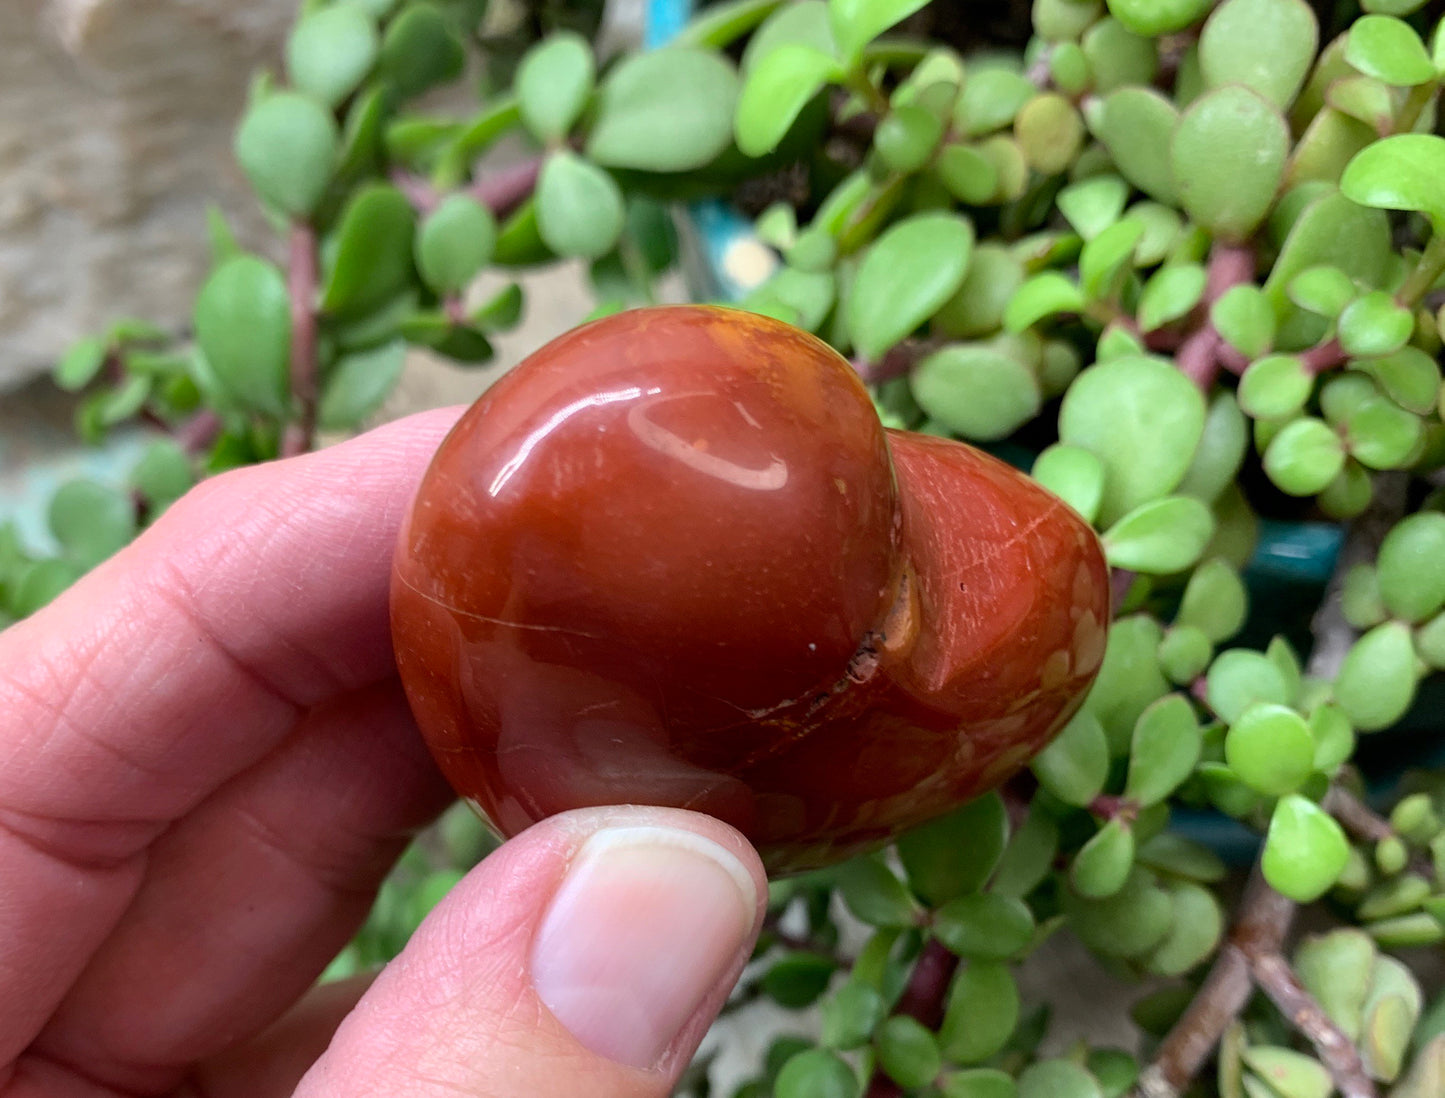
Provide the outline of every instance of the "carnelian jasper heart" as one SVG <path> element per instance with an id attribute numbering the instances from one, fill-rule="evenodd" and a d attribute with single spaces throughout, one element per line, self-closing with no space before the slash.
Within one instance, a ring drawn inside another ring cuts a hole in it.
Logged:
<path id="1" fill-rule="evenodd" d="M 463 417 L 435 455 L 402 530 L 392 582 L 392 625 L 399 670 L 423 733 L 450 782 L 506 836 L 560 810 L 627 802 L 685 807 L 715 815 L 744 831 L 775 873 L 817 867 L 872 847 L 997 785 L 1034 755 L 1076 710 L 1103 657 L 1109 598 L 1105 564 L 1094 532 L 1069 508 L 1015 469 L 962 444 L 882 428 L 863 385 L 840 355 L 813 337 L 774 320 L 715 307 L 666 307 L 628 312 L 581 327 L 538 351 L 492 387 Z"/>

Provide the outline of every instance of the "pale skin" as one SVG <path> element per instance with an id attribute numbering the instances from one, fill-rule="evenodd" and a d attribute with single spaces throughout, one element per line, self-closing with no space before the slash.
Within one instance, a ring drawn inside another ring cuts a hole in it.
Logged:
<path id="1" fill-rule="evenodd" d="M 732 853 L 763 903 L 766 885 L 754 851 L 726 825 L 691 813 L 643 809 L 589 809 L 547 821 L 506 844 L 468 875 L 424 923 L 401 957 L 377 977 L 312 988 L 318 974 L 355 931 L 395 856 L 452 798 L 414 726 L 395 672 L 387 621 L 387 574 L 400 520 L 428 460 L 458 411 L 416 416 L 320 453 L 221 475 L 177 503 L 136 542 L 37 614 L 0 634 L 0 1098 L 268 1098 L 342 1095 L 639 1098 L 667 1095 L 747 959 L 757 922 L 723 952 L 716 981 L 656 1061 L 637 1068 L 592 1051 L 547 1008 L 532 982 L 531 945 L 577 849 L 601 827 L 645 826 L 701 837 Z"/>

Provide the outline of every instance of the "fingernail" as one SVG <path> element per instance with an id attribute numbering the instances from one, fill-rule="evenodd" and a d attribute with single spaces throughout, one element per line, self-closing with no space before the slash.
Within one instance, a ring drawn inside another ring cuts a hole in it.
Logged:
<path id="1" fill-rule="evenodd" d="M 656 1063 L 709 993 L 727 976 L 755 922 L 756 889 L 750 874 L 738 858 L 714 841 L 688 831 L 642 826 L 600 830 L 584 843 L 552 901 L 534 941 L 531 960 L 534 986 L 543 1003 L 586 1048 L 615 1061 L 643 1069 Z"/>

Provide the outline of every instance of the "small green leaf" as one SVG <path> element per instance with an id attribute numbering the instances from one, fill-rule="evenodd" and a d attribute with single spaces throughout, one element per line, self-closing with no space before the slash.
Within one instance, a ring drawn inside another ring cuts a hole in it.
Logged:
<path id="1" fill-rule="evenodd" d="M 1191 882 L 1177 882 L 1169 888 L 1173 913 L 1168 934 L 1146 959 L 1145 966 L 1150 973 L 1162 976 L 1180 976 L 1190 971 L 1209 957 L 1218 945 L 1224 931 L 1224 917 L 1217 900 L 1211 891 Z"/>
<path id="2" fill-rule="evenodd" d="M 1033 96 L 1019 111 L 1014 120 L 1014 135 L 1028 165 L 1036 171 L 1048 175 L 1059 174 L 1069 167 L 1077 156 L 1086 135 L 1083 121 L 1070 99 L 1056 93 L 1045 93 Z"/>
<path id="3" fill-rule="evenodd" d="M 76 562 L 57 558 L 38 561 L 24 568 L 15 582 L 9 601 L 9 609 L 18 618 L 27 617 L 50 603 L 79 579 L 83 570 Z"/>
<path id="4" fill-rule="evenodd" d="M 1209 705 L 1220 718 L 1230 725 L 1236 722 L 1249 707 L 1261 701 L 1285 706 L 1292 701 L 1288 684 L 1277 666 L 1263 654 L 1252 650 L 1237 648 L 1221 653 L 1210 668 L 1206 680 L 1206 697 Z"/>
<path id="5" fill-rule="evenodd" d="M 1186 587 L 1176 620 L 1176 624 L 1198 626 L 1213 643 L 1220 643 L 1232 637 L 1244 624 L 1247 612 L 1247 597 L 1244 585 L 1237 571 L 1223 560 L 1215 559 L 1204 563 L 1193 572 Z"/>
<path id="6" fill-rule="evenodd" d="M 925 1086 L 937 1076 L 942 1067 L 942 1057 L 934 1034 L 913 1017 L 900 1014 L 886 1019 L 874 1036 L 879 1066 L 890 1078 L 901 1086 L 910 1089 Z"/>
<path id="7" fill-rule="evenodd" d="M 1203 431 L 1205 412 L 1203 400 L 1195 386 L 1168 362 L 1145 356 L 1116 358 L 1084 370 L 1070 387 L 1061 407 L 1059 423 L 1061 441 L 1095 452 L 1106 467 L 1105 493 L 1100 516 L 1110 523 L 1141 504 L 1164 495 L 1178 485 L 1190 463 Z"/>
<path id="8" fill-rule="evenodd" d="M 194 319 L 197 341 L 210 369 L 227 394 L 247 408 L 274 416 L 284 415 L 288 407 L 291 327 L 290 302 L 284 276 L 272 264 L 245 254 L 221 264 L 203 286 L 196 300 Z"/>
<path id="9" fill-rule="evenodd" d="M 1109 747 L 1098 718 L 1085 709 L 1075 716 L 1064 729 L 1032 762 L 1033 771 L 1043 786 L 1066 803 L 1081 806 L 1086 805 L 1100 792 L 1107 777 L 1109 762 Z"/>
<path id="10" fill-rule="evenodd" d="M 1333 1021 L 1351 1041 L 1357 1040 L 1363 1023 L 1363 1010 L 1369 992 L 1378 950 L 1365 933 L 1350 926 L 1306 938 L 1297 948 L 1294 959 L 1295 970 L 1301 981 Z"/>
<path id="11" fill-rule="evenodd" d="M 760 981 L 763 992 L 776 1003 L 789 1010 L 800 1010 L 813 1004 L 823 995 L 837 969 L 837 964 L 831 959 L 814 953 L 798 952 L 785 957 L 771 965 Z"/>
<path id="12" fill-rule="evenodd" d="M 388 24 L 381 46 L 379 67 L 381 73 L 404 99 L 412 97 L 432 87 L 455 79 L 463 73 L 466 57 L 463 44 L 441 9 L 429 0 L 409 0 L 407 6 Z"/>
<path id="13" fill-rule="evenodd" d="M 1088 900 L 1067 891 L 1063 894 L 1063 904 L 1072 931 L 1093 951 L 1112 957 L 1140 957 L 1150 952 L 1164 940 L 1169 930 L 1173 907 L 1169 894 L 1158 887 L 1153 874 L 1136 867 L 1124 887 L 1114 895 L 1102 900 Z"/>
<path id="14" fill-rule="evenodd" d="M 340 359 L 329 372 L 323 387 L 318 409 L 318 424 L 326 430 L 354 430 L 378 409 L 394 388 L 401 375 L 405 360 L 405 342 L 398 340 L 372 349 L 355 352 Z"/>
<path id="15" fill-rule="evenodd" d="M 1049 873 L 1059 844 L 1058 827 L 1047 814 L 1035 808 L 1030 811 L 1023 823 L 1013 834 L 994 875 L 992 888 L 997 894 L 1021 897 L 1028 895 Z"/>
<path id="16" fill-rule="evenodd" d="M 1201 732 L 1192 706 L 1182 694 L 1171 694 L 1147 707 L 1135 725 L 1129 757 L 1128 775 L 1124 796 L 1146 806 L 1163 801 L 1188 777 L 1199 759 L 1202 747 Z"/>
<path id="17" fill-rule="evenodd" d="M 963 283 L 955 293 L 935 314 L 934 325 L 943 335 L 956 338 L 974 338 L 993 334 L 1000 328 L 1006 307 L 1024 281 L 1025 275 L 1023 264 L 1006 248 L 995 243 L 977 246 L 973 251 Z"/>
<path id="18" fill-rule="evenodd" d="M 1031 476 L 1046 488 L 1066 501 L 1087 521 L 1092 523 L 1096 517 L 1102 497 L 1105 474 L 1103 463 L 1090 451 L 1064 444 L 1054 444 L 1040 454 L 1031 471 Z"/>
<path id="19" fill-rule="evenodd" d="M 1107 147 L 1119 170 L 1129 181 L 1160 203 L 1172 206 L 1177 200 L 1177 189 L 1169 150 L 1179 119 L 1179 112 L 1171 102 L 1152 88 L 1132 86 L 1113 91 L 1104 101 L 1102 121 L 1098 124 L 1099 136 Z"/>
<path id="20" fill-rule="evenodd" d="M 1171 148 L 1171 163 L 1182 206 L 1191 218 L 1214 234 L 1229 240 L 1245 240 L 1272 208 L 1290 145 L 1288 128 L 1276 107 L 1253 91 L 1237 85 L 1225 85 L 1200 97 L 1180 119 Z"/>
<path id="21" fill-rule="evenodd" d="M 1209 10 L 1212 0 L 1108 0 L 1109 12 L 1135 34 L 1148 37 L 1155 37 L 1182 31 L 1202 18 Z"/>
<path id="22" fill-rule="evenodd" d="M 1034 921 L 1029 908 L 1020 900 L 995 893 L 978 893 L 957 898 L 937 910 L 934 916 L 933 929 L 939 940 L 952 952 L 971 959 L 1002 960 L 1018 954 L 1030 943 L 1034 930 Z"/>
<path id="23" fill-rule="evenodd" d="M 836 45 L 833 38 L 827 4 L 822 0 L 799 0 L 793 3 L 785 3 L 773 12 L 750 38 L 743 52 L 740 68 L 745 75 L 768 53 L 782 45 L 793 44 L 807 45 L 829 55 L 836 55 Z"/>
<path id="24" fill-rule="evenodd" d="M 469 195 L 457 193 L 447 197 L 425 220 L 418 231 L 415 244 L 417 268 L 432 289 L 443 294 L 454 294 L 464 289 L 489 261 L 495 247 L 497 228 L 490 211 Z"/>
<path id="25" fill-rule="evenodd" d="M 1265 879 L 1276 890 L 1299 903 L 1309 903 L 1319 898 L 1337 881 L 1348 859 L 1349 843 L 1338 824 L 1314 802 L 1296 794 L 1290 794 L 1279 799 L 1273 812 L 1266 839 L 1261 865 Z"/>
<path id="26" fill-rule="evenodd" d="M 1161 267 L 1146 283 L 1139 299 L 1137 319 L 1141 330 L 1145 332 L 1153 331 L 1188 314 L 1202 299 L 1205 287 L 1206 275 L 1204 268 L 1196 263 Z"/>
<path id="27" fill-rule="evenodd" d="M 1441 389 L 1441 371 L 1434 358 L 1418 347 L 1405 345 L 1397 351 L 1380 356 L 1356 359 L 1350 366 L 1369 375 L 1390 398 L 1406 410 L 1427 416 L 1435 406 Z"/>
<path id="28" fill-rule="evenodd" d="M 808 1049 L 798 1053 L 788 1060 L 779 1073 L 772 1092 L 775 1098 L 858 1098 L 860 1091 L 859 1083 L 851 1068 L 833 1053 L 822 1049 Z"/>
<path id="29" fill-rule="evenodd" d="M 1271 481 L 1284 492 L 1297 496 L 1311 496 L 1323 491 L 1342 469 L 1344 461 L 1344 445 L 1338 434 L 1323 422 L 1312 417 L 1301 417 L 1287 424 L 1269 443 L 1264 456 L 1264 467 Z"/>
<path id="30" fill-rule="evenodd" d="M 1008 817 L 1001 798 L 990 792 L 945 816 L 911 830 L 898 838 L 896 844 L 911 890 L 930 905 L 937 905 L 983 887 L 999 862 L 1009 837 Z"/>
<path id="31" fill-rule="evenodd" d="M 332 113 L 314 98 L 291 92 L 275 92 L 252 105 L 244 117 L 235 137 L 234 150 L 238 161 L 261 198 L 289 215 L 304 217 L 310 215 L 325 192 L 335 167 L 340 136 Z"/>
<path id="32" fill-rule="evenodd" d="M 54 381 L 59 388 L 71 392 L 79 391 L 96 378 L 105 363 L 108 352 L 107 342 L 97 337 L 85 337 L 72 344 L 56 365 L 53 372 Z"/>
<path id="33" fill-rule="evenodd" d="M 999 171 L 992 159 L 974 147 L 960 144 L 948 144 L 937 154 L 934 169 L 939 179 L 957 200 L 966 204 L 978 205 L 988 203 L 1000 191 Z"/>
<path id="34" fill-rule="evenodd" d="M 555 142 L 566 136 L 581 114 L 593 90 L 595 79 L 595 65 L 590 45 L 582 36 L 572 31 L 556 31 L 532 47 L 521 59 L 514 82 L 521 117 L 530 132 L 542 142 Z"/>
<path id="35" fill-rule="evenodd" d="M 966 274 L 973 242 L 972 224 L 960 216 L 942 212 L 919 214 L 892 225 L 871 247 L 862 260 L 845 304 L 846 321 L 855 347 L 867 360 L 877 360 L 883 353 L 926 321 L 958 290 Z"/>
<path id="36" fill-rule="evenodd" d="M 1252 284 L 1242 284 L 1231 287 L 1215 301 L 1210 310 L 1210 320 L 1223 339 L 1236 350 L 1248 357 L 1255 358 L 1267 352 L 1273 344 L 1276 327 L 1275 315 L 1269 300 L 1259 288 Z"/>
<path id="37" fill-rule="evenodd" d="M 1123 87 L 1146 87 L 1152 85 L 1159 70 L 1157 44 L 1148 38 L 1134 34 L 1118 19 L 1106 18 L 1096 22 L 1084 33 L 1080 44 L 1094 92 L 1101 96 Z"/>
<path id="38" fill-rule="evenodd" d="M 1258 359 L 1250 365 L 1240 379 L 1238 397 L 1241 408 L 1253 418 L 1268 419 L 1289 417 L 1299 412 L 1313 390 L 1314 376 L 1297 355 L 1275 354 Z"/>
<path id="39" fill-rule="evenodd" d="M 1123 887 L 1133 867 L 1135 852 L 1135 838 L 1132 828 L 1118 817 L 1109 821 L 1087 841 L 1071 862 L 1069 879 L 1074 891 L 1085 898 L 1100 899 L 1114 895 Z"/>
<path id="40" fill-rule="evenodd" d="M 157 512 L 185 494 L 196 481 L 191 459 L 179 445 L 167 438 L 150 444 L 130 473 L 130 484 Z"/>
<path id="41" fill-rule="evenodd" d="M 553 152 L 543 168 L 537 187 L 538 223 L 543 240 L 557 255 L 595 258 L 606 253 L 617 243 L 624 225 L 625 211 L 622 195 L 616 183 L 608 173 L 566 149 Z"/>
<path id="42" fill-rule="evenodd" d="M 849 67 L 856 65 L 866 45 L 881 34 L 926 6 L 928 0 L 828 0 L 828 12 L 833 35 L 845 65 Z"/>
<path id="43" fill-rule="evenodd" d="M 586 147 L 587 157 L 604 166 L 659 172 L 682 172 L 705 166 L 726 149 L 732 137 L 734 111 L 739 91 L 738 75 L 730 62 L 716 52 L 683 47 L 667 47 L 629 57 L 609 72 L 602 85 Z M 659 88 L 669 89 L 666 95 L 656 94 Z"/>
<path id="44" fill-rule="evenodd" d="M 286 68 L 292 84 L 334 108 L 358 87 L 374 64 L 379 50 L 379 39 L 374 21 L 355 5 L 338 4 L 305 14 L 293 29 L 286 43 Z"/>
<path id="45" fill-rule="evenodd" d="M 838 886 L 843 902 L 856 917 L 870 925 L 884 927 L 908 927 L 914 924 L 915 906 L 902 882 L 881 862 L 873 857 L 856 858 L 845 864 L 838 872 Z"/>
<path id="46" fill-rule="evenodd" d="M 1002 317 L 1004 328 L 1011 332 L 1020 332 L 1049 317 L 1065 313 L 1078 313 L 1084 310 L 1086 301 L 1077 284 L 1062 272 L 1044 271 L 1028 279 L 1017 291 L 1006 307 Z"/>
<path id="47" fill-rule="evenodd" d="M 342 211 L 334 235 L 334 256 L 321 291 L 321 311 L 338 316 L 356 316 L 375 310 L 403 291 L 414 278 L 413 256 L 414 216 L 410 202 L 393 186 L 373 182 L 357 190 Z"/>
<path id="48" fill-rule="evenodd" d="M 1430 219 L 1438 232 L 1445 227 L 1445 192 L 1438 184 L 1445 172 L 1445 139 L 1432 134 L 1395 134 L 1375 142 L 1356 155 L 1347 167 L 1340 181 L 1340 189 L 1349 199 L 1364 206 L 1420 212 Z"/>
<path id="49" fill-rule="evenodd" d="M 950 987 L 943 1021 L 939 1031 L 939 1040 L 944 1055 L 951 1063 L 972 1064 L 986 1060 L 1003 1048 L 1017 1026 L 1020 1010 L 1020 999 L 1016 983 L 1007 963 L 974 960 L 958 972 Z"/>
<path id="50" fill-rule="evenodd" d="M 738 100 L 733 132 L 739 148 L 748 156 L 763 156 L 777 147 L 809 101 L 829 83 L 841 80 L 842 73 L 837 61 L 831 56 L 805 45 L 782 45 L 765 55 L 747 74 Z"/>
<path id="51" fill-rule="evenodd" d="M 1111 566 L 1146 573 L 1165 574 L 1183 570 L 1196 562 L 1214 533 L 1214 518 L 1208 507 L 1193 496 L 1174 495 L 1143 503 L 1121 518 L 1108 530 L 1103 539 L 1106 555 Z"/>
<path id="52" fill-rule="evenodd" d="M 136 531 L 136 514 L 134 505 L 127 495 L 109 486 L 89 479 L 67 481 L 56 490 L 50 501 L 47 516 L 50 530 L 68 555 L 83 568 L 92 567 L 109 557 L 130 542 Z"/>
<path id="53" fill-rule="evenodd" d="M 1387 622 L 1372 629 L 1357 640 L 1344 659 L 1334 685 L 1335 700 L 1355 728 L 1366 732 L 1380 730 L 1394 724 L 1410 707 L 1416 688 L 1415 656 L 1409 628 L 1402 623 Z"/>
<path id="54" fill-rule="evenodd" d="M 1344 53 L 1346 61 L 1361 72 L 1393 86 L 1408 87 L 1433 81 L 1437 78 L 1435 66 L 1416 32 L 1402 20 L 1387 15 L 1369 14 L 1356 19 L 1350 26 Z"/>
<path id="55" fill-rule="evenodd" d="M 915 400 L 927 415 L 958 436 L 975 441 L 990 441 L 1007 437 L 1037 414 L 1042 400 L 1035 373 L 1021 361 L 987 345 L 957 344 L 946 346 L 923 359 L 915 368 L 910 379 Z"/>
<path id="56" fill-rule="evenodd" d="M 1414 331 L 1414 319 L 1410 311 L 1396 303 L 1391 295 L 1383 291 L 1372 291 L 1358 297 L 1340 313 L 1338 335 L 1342 347 L 1350 356 L 1382 355 L 1391 353 L 1403 347 Z"/>
<path id="57" fill-rule="evenodd" d="M 1313 770 L 1315 743 L 1309 727 L 1299 714 L 1286 706 L 1269 703 L 1257 703 L 1247 708 L 1231 726 L 1225 740 L 1225 755 L 1227 763 L 1247 785 L 1263 794 L 1279 795 L 1296 791 Z"/>
<path id="58" fill-rule="evenodd" d="M 1038 91 L 1032 82 L 1019 73 L 1000 65 L 971 72 L 956 103 L 953 118 L 955 127 L 964 137 L 979 137 L 992 133 L 1013 122 L 1018 112 Z"/>
<path id="59" fill-rule="evenodd" d="M 869 1042 L 875 1029 L 887 1014 L 887 1005 L 877 989 L 854 978 L 845 983 L 823 1002 L 821 1009 L 821 1041 L 826 1048 L 846 1051 L 859 1047 Z"/>
<path id="60" fill-rule="evenodd" d="M 1097 1081 L 1084 1069 L 1070 1060 L 1054 1059 L 1035 1062 L 1021 1072 L 1018 1079 L 1018 1098 L 1102 1098 Z"/>
<path id="61" fill-rule="evenodd" d="M 1288 1048 L 1272 1046 L 1255 1045 L 1244 1048 L 1242 1055 L 1245 1065 L 1268 1082 L 1272 1092 L 1284 1098 L 1328 1098 L 1333 1092 L 1333 1083 L 1327 1069 L 1315 1059 Z"/>
<path id="62" fill-rule="evenodd" d="M 1347 415 L 1343 424 L 1346 445 L 1351 455 L 1363 465 L 1378 469 L 1392 469 L 1407 464 L 1415 453 L 1423 432 L 1423 424 L 1420 418 L 1381 396 L 1371 395 L 1360 401 Z"/>
<path id="63" fill-rule="evenodd" d="M 1248 86 L 1278 107 L 1287 109 L 1298 93 L 1314 62 L 1320 33 L 1313 9 L 1303 0 L 1227 0 L 1217 8 L 1204 25 L 1199 44 L 1200 65 L 1208 87 L 1215 88 L 1233 84 Z"/>
<path id="64" fill-rule="evenodd" d="M 874 135 L 874 149 L 884 165 L 894 172 L 908 174 L 918 171 L 930 161 L 944 133 L 944 122 L 938 115 L 920 106 L 908 104 L 894 106 L 879 124 Z"/>
<path id="65" fill-rule="evenodd" d="M 1435 615 L 1445 604 L 1445 513 L 1430 511 L 1408 516 L 1399 522 L 1386 536 L 1381 545 L 1377 561 L 1380 599 L 1393 616 L 1409 622 L 1421 622 Z"/>
<path id="66" fill-rule="evenodd" d="M 1079 286 L 1086 300 L 1112 300 L 1117 293 L 1124 274 L 1137 259 L 1137 250 L 1146 234 L 1146 224 L 1141 220 L 1130 216 L 1126 216 L 1084 244 L 1079 256 Z M 1042 278 L 1051 274 L 1062 278 L 1061 273 L 1046 271 L 1037 277 Z"/>
<path id="67" fill-rule="evenodd" d="M 1350 276 L 1338 267 L 1323 265 L 1308 268 L 1298 273 L 1288 285 L 1289 299 L 1305 310 L 1330 319 L 1337 317 L 1359 292 Z"/>
<path id="68" fill-rule="evenodd" d="M 1190 684 L 1205 671 L 1213 655 L 1213 647 L 1208 637 L 1197 627 L 1186 625 L 1176 625 L 1167 630 L 1158 652 L 1158 659 L 1161 667 L 1172 683 L 1183 685 Z"/>
<path id="69" fill-rule="evenodd" d="M 1178 488 L 1181 493 L 1192 495 L 1212 505 L 1218 504 L 1228 489 L 1232 488 L 1249 446 L 1248 422 L 1240 410 L 1234 394 L 1222 389 L 1210 400 L 1201 437 L 1193 458 Z"/>

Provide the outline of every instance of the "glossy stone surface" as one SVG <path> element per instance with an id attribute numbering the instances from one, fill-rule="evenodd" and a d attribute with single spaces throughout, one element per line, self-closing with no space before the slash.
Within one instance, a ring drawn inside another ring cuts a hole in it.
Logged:
<path id="1" fill-rule="evenodd" d="M 855 373 L 830 347 L 786 325 L 750 314 L 702 307 L 675 307 L 625 312 L 564 335 L 509 373 L 468 411 L 434 458 L 400 537 L 392 591 L 393 632 L 399 668 L 420 726 L 449 781 L 507 836 L 565 808 L 612 803 L 651 803 L 693 808 L 734 823 L 758 845 L 771 872 L 789 872 L 839 860 L 949 809 L 1005 779 L 1043 745 L 1076 708 L 1102 657 L 1108 609 L 1107 575 L 1095 535 L 1069 508 L 1014 470 L 959 443 L 883 430 Z"/>

